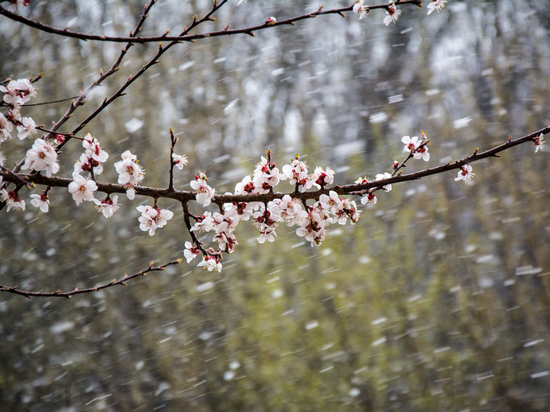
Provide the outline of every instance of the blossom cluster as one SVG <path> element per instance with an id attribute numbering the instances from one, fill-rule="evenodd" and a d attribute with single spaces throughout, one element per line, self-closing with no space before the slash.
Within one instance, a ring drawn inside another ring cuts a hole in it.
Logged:
<path id="1" fill-rule="evenodd" d="M 21 112 L 21 106 L 38 94 L 32 82 L 28 79 L 20 79 L 16 80 L 9 80 L 6 85 L 0 85 L 0 92 L 4 93 L 3 98 L 3 102 L 10 108 L 6 114 L 0 113 L 0 143 L 4 141 L 12 138 L 11 132 L 15 129 L 17 132 L 17 136 L 21 141 L 33 135 L 36 129 L 36 125 L 33 119 L 29 117 L 22 117 Z"/>
<path id="2" fill-rule="evenodd" d="M 213 242 L 219 243 L 217 250 L 193 247 L 189 242 L 183 254 L 189 262 L 199 255 L 199 248 L 203 253 L 203 260 L 198 264 L 210 270 L 221 270 L 222 266 L 220 261 L 222 253 L 232 253 L 238 243 L 234 233 L 240 222 L 250 220 L 259 233 L 257 240 L 261 243 L 274 241 L 279 223 L 285 223 L 289 226 L 297 226 L 296 235 L 303 237 L 313 245 L 319 246 L 328 236 L 328 226 L 336 223 L 344 225 L 349 220 L 353 224 L 358 221 L 360 214 L 354 201 L 346 198 L 341 199 L 335 191 L 329 191 L 328 195 L 322 193 L 312 206 L 288 194 L 265 203 L 252 201 L 248 202 L 224 203 L 222 211 L 213 213 L 207 212 L 200 216 L 195 216 L 195 223 L 191 228 L 191 232 L 214 232 Z M 334 171 L 328 167 L 324 169 L 320 167 L 315 168 L 314 173 L 309 173 L 306 163 L 300 160 L 299 154 L 289 164 L 284 165 L 281 172 L 270 159 L 271 154 L 269 150 L 266 157 L 262 157 L 256 166 L 252 176 L 247 176 L 235 186 L 234 193 L 226 193 L 235 195 L 262 194 L 273 192 L 273 188 L 282 180 L 288 180 L 295 188 L 297 192 L 304 192 L 313 186 L 322 189 L 334 182 Z M 196 200 L 202 204 L 209 203 L 215 191 L 206 184 L 207 178 L 202 172 L 190 185 L 196 190 Z"/>
<path id="3" fill-rule="evenodd" d="M 121 155 L 122 160 L 114 164 L 114 166 L 118 174 L 118 183 L 125 186 L 128 199 L 133 200 L 135 197 L 135 186 L 138 186 L 143 179 L 145 173 L 143 168 L 139 163 L 136 156 L 132 154 L 128 149 Z"/>
<path id="4" fill-rule="evenodd" d="M 6 86 L 0 86 L 0 92 L 4 93 L 2 102 L 6 103 L 9 109 L 6 115 L 0 112 L 0 143 L 12 138 L 11 132 L 16 128 L 18 138 L 22 140 L 30 136 L 34 133 L 36 126 L 32 118 L 21 117 L 21 106 L 37 94 L 34 85 L 27 79 L 21 79 L 17 80 L 9 80 Z"/>
<path id="5" fill-rule="evenodd" d="M 376 189 L 371 189 L 361 198 L 361 202 L 364 206 L 364 204 L 371 204 L 373 205 L 377 203 L 377 198 L 374 192 Z M 384 172 L 384 173 L 376 175 L 374 181 L 379 181 L 393 177 L 390 173 Z M 371 182 L 370 178 L 364 177 L 355 180 L 355 184 L 362 184 L 366 183 Z M 379 187 L 386 192 L 392 191 L 392 186 L 393 185 L 390 184 Z"/>
<path id="6" fill-rule="evenodd" d="M 8 79 L 0 84 L 0 92 L 3 93 L 2 100 L 9 110 L 5 113 L 0 112 L 0 145 L 4 142 L 12 138 L 12 132 L 16 131 L 18 139 L 23 140 L 33 135 L 37 126 L 33 119 L 29 117 L 23 117 L 21 114 L 21 107 L 33 97 L 37 96 L 37 92 L 31 80 L 27 79 L 22 79 L 14 80 Z M 30 149 L 23 165 L 22 169 L 44 170 L 49 177 L 60 169 L 57 163 L 57 155 L 53 149 L 43 140 L 35 142 L 32 149 Z M 19 210 L 25 210 L 25 201 L 20 198 L 15 190 L 7 191 L 6 187 L 1 176 L 0 178 L 0 198 L 2 202 L 6 202 L 8 211 L 12 209 Z M 0 151 L 0 166 L 4 166 L 4 156 Z M 12 5 L 17 6 L 18 2 Z"/>
<path id="7" fill-rule="evenodd" d="M 156 228 L 160 228 L 166 225 L 168 220 L 169 220 L 173 217 L 173 213 L 170 210 L 158 208 L 157 206 L 152 207 L 145 205 L 146 206 L 141 205 L 136 208 L 142 214 L 139 218 L 140 226 L 141 231 L 148 231 L 150 236 L 154 236 Z"/>
<path id="8" fill-rule="evenodd" d="M 94 198 L 94 192 L 98 188 L 94 178 L 103 172 L 103 168 L 102 163 L 106 162 L 109 156 L 100 146 L 99 141 L 94 137 L 88 134 L 83 139 L 82 144 L 85 150 L 75 164 L 73 172 L 73 182 L 70 183 L 68 189 L 78 206 L 84 201 L 92 201 L 99 205 L 98 200 Z M 113 215 L 108 210 L 106 215 Z"/>

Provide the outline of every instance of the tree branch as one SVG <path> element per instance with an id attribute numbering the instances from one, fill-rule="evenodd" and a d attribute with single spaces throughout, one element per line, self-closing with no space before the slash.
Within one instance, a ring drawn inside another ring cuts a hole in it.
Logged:
<path id="1" fill-rule="evenodd" d="M 27 297 L 29 300 L 32 297 L 64 297 L 70 299 L 73 295 L 96 292 L 103 289 L 118 285 L 127 286 L 127 282 L 140 276 L 145 276 L 147 273 L 155 271 L 163 271 L 167 267 L 171 265 L 175 265 L 180 263 L 183 259 L 174 260 L 154 268 L 152 262 L 147 269 L 138 272 L 130 276 L 126 275 L 121 279 L 117 280 L 115 279 L 108 283 L 95 287 L 83 289 L 76 288 L 67 292 L 55 291 L 57 292 L 41 292 L 25 291 L 19 290 L 17 286 L 13 287 L 2 285 L 0 285 L 0 291 L 11 293 Z"/>
<path id="2" fill-rule="evenodd" d="M 271 27 L 283 25 L 292 25 L 297 21 L 316 17 L 322 15 L 336 14 L 340 15 L 344 12 L 351 12 L 355 3 L 347 7 L 322 11 L 320 7 L 318 11 L 278 21 L 272 24 L 264 24 L 241 29 L 227 30 L 218 31 L 192 35 L 182 34 L 178 36 L 168 36 L 167 33 L 159 36 L 145 37 L 133 37 L 96 35 L 76 32 L 66 29 L 59 29 L 27 18 L 0 7 L 0 14 L 20 23 L 24 24 L 39 30 L 57 35 L 74 38 L 85 41 L 120 42 L 147 43 L 151 42 L 172 41 L 178 42 L 189 41 L 211 37 L 223 36 L 237 34 L 246 34 L 253 35 L 253 31 L 262 30 Z M 401 5 L 410 4 L 422 7 L 422 0 L 397 0 L 394 5 Z M 386 9 L 392 2 L 388 3 L 368 6 L 369 10 L 378 9 Z"/>
<path id="3" fill-rule="evenodd" d="M 459 169 L 464 165 L 478 161 L 485 158 L 497 157 L 499 153 L 518 145 L 531 141 L 541 134 L 545 135 L 550 133 L 550 126 L 541 129 L 519 138 L 507 142 L 482 152 L 477 151 L 465 158 L 434 167 L 407 174 L 402 174 L 381 180 L 330 187 L 314 191 L 304 192 L 295 192 L 235 195 L 231 194 L 217 195 L 212 198 L 212 202 L 218 204 L 248 202 L 268 202 L 286 195 L 302 200 L 317 199 L 323 194 L 328 194 L 331 190 L 340 195 L 353 195 L 357 192 L 380 187 L 391 184 L 420 179 L 424 177 Z M 38 174 L 15 174 L 11 172 L 0 171 L 1 175 L 5 181 L 16 183 L 26 182 L 41 185 L 55 187 L 68 187 L 72 179 L 53 176 L 49 177 Z M 168 198 L 184 202 L 195 199 L 195 192 L 170 190 L 169 188 L 160 188 L 141 186 L 135 186 L 136 195 L 147 196 L 153 198 Z M 125 185 L 97 182 L 98 191 L 108 194 L 117 193 L 121 194 L 126 193 Z"/>

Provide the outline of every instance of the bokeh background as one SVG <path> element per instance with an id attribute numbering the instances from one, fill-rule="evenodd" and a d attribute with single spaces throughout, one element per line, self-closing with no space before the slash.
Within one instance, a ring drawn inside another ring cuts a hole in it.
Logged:
<path id="1" fill-rule="evenodd" d="M 541 411 L 550 409 L 550 207 L 548 154 L 526 144 L 503 153 L 502 158 L 475 162 L 473 183 L 454 182 L 455 172 L 397 185 L 372 208 L 365 207 L 356 226 L 333 226 L 329 239 L 317 249 L 282 225 L 275 243 L 258 245 L 254 228 L 242 223 L 237 232 L 240 245 L 226 259 L 222 273 L 208 272 L 184 263 L 116 288 L 68 299 L 28 299 L 10 294 L 0 294 L 0 403 L 6 411 L 188 411 Z M 100 181 L 116 181 L 113 164 L 127 148 L 137 155 L 147 172 L 143 185 L 167 187 L 170 127 L 181 138 L 175 152 L 188 155 L 191 165 L 176 174 L 176 187 L 187 191 L 194 173 L 205 170 L 218 192 L 231 191 L 270 147 L 280 167 L 298 152 L 311 166 L 333 167 L 338 185 L 390 170 L 392 160 L 403 159 L 401 136 L 429 133 L 431 162 L 409 161 L 408 172 L 469 155 L 550 124 L 550 3 L 542 0 L 451 1 L 440 15 L 408 5 L 396 25 L 383 26 L 384 11 L 373 11 L 360 22 L 356 15 L 321 17 L 249 35 L 213 38 L 177 46 L 84 130 L 99 138 L 110 157 Z M 51 291 L 93 286 L 145 268 L 151 260 L 160 263 L 182 257 L 183 242 L 189 240 L 178 203 L 161 199 L 159 206 L 173 210 L 176 216 L 152 238 L 139 230 L 136 207 L 150 199 L 122 200 L 122 209 L 107 221 L 89 203 L 77 207 L 64 189 L 54 189 L 48 215 L 33 208 L 26 192 L 27 210 L 0 214 L 0 283 L 25 289 Z M 61 38 L 0 18 L 0 77 L 22 78 L 44 73 L 35 103 L 76 96 L 116 59 L 122 45 Z M 138 0 L 33 1 L 23 14 L 53 26 L 91 33 L 123 36 L 133 28 L 144 6 Z M 254 0 L 239 5 L 233 0 L 217 14 L 217 21 L 200 26 L 198 32 L 262 24 L 269 15 L 280 19 L 317 10 L 318 2 Z M 160 1 L 153 7 L 142 34 L 176 33 L 210 8 L 210 1 Z M 93 93 L 66 127 L 75 126 L 156 53 L 157 44 L 134 45 L 117 73 Z M 26 108 L 24 114 L 47 126 L 62 116 L 68 106 L 67 102 Z M 64 148 L 59 175 L 69 177 L 82 148 L 76 141 Z M 30 145 L 15 139 L 1 145 L 9 164 L 22 158 Z M 348 6 L 346 2 L 328 1 L 325 8 Z M 292 187 L 283 181 L 276 189 L 287 192 Z"/>

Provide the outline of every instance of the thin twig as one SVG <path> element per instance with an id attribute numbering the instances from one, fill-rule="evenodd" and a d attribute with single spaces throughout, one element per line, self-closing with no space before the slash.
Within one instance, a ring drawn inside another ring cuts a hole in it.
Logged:
<path id="1" fill-rule="evenodd" d="M 170 153 L 170 158 L 169 179 L 169 185 L 168 190 L 170 191 L 174 191 L 174 180 L 173 176 L 174 162 L 173 156 L 174 152 L 174 147 L 178 139 L 174 134 L 174 130 L 170 129 L 169 131 L 171 140 Z"/>
<path id="2" fill-rule="evenodd" d="M 192 241 L 196 246 L 197 249 L 201 251 L 204 256 L 212 256 L 217 257 L 222 255 L 222 251 L 214 251 L 211 249 L 205 249 L 203 244 L 198 238 L 195 233 L 196 232 L 192 230 L 192 226 L 190 221 L 190 217 L 193 217 L 196 221 L 198 218 L 192 215 L 189 211 L 188 205 L 188 201 L 183 201 L 181 202 L 184 215 L 184 220 L 187 229 L 192 239 Z"/>
<path id="3" fill-rule="evenodd" d="M 144 276 L 149 272 L 166 270 L 164 269 L 171 265 L 175 265 L 180 263 L 183 259 L 174 260 L 154 268 L 152 262 L 147 269 L 138 272 L 130 276 L 126 275 L 122 278 L 118 280 L 115 279 L 108 283 L 95 287 L 83 289 L 76 288 L 67 292 L 55 291 L 57 292 L 41 292 L 25 291 L 19 290 L 17 286 L 13 287 L 2 285 L 0 285 L 0 291 L 11 293 L 27 297 L 29 300 L 32 297 L 60 297 L 71 298 L 71 296 L 79 294 L 96 292 L 103 289 L 119 285 L 127 286 L 127 282 L 140 276 Z"/>
<path id="4" fill-rule="evenodd" d="M 75 99 L 79 97 L 80 96 L 75 96 L 71 97 L 58 100 L 52 101 L 43 102 L 30 104 L 26 103 L 27 104 L 20 105 L 20 107 L 28 107 L 39 106 L 63 102 Z M 0 102 L 0 106 L 9 106 L 4 102 Z"/>

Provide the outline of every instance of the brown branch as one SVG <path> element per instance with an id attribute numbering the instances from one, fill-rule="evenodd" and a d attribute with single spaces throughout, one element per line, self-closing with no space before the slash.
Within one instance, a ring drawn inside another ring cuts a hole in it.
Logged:
<path id="1" fill-rule="evenodd" d="M 408 174 L 403 174 L 379 181 L 356 185 L 348 185 L 340 187 L 340 190 L 347 194 L 354 191 L 384 186 L 388 184 L 391 184 L 420 179 L 424 177 L 445 172 L 447 171 L 460 169 L 464 165 L 478 161 L 485 158 L 494 157 L 500 157 L 498 153 L 527 142 L 533 141 L 533 139 L 541 134 L 545 135 L 550 133 L 550 125 L 544 128 L 519 138 L 512 140 L 507 140 L 507 142 L 485 151 L 479 153 L 477 148 L 472 155 L 459 160 L 435 167 Z"/>
<path id="2" fill-rule="evenodd" d="M 319 9 L 318 11 L 298 16 L 268 24 L 264 24 L 241 29 L 227 30 L 218 31 L 192 35 L 182 34 L 178 36 L 168 36 L 166 33 L 160 36 L 144 37 L 133 37 L 96 35 L 76 32 L 66 29 L 60 29 L 29 19 L 0 7 L 0 13 L 10 19 L 48 33 L 77 39 L 87 41 L 87 40 L 109 42 L 123 42 L 144 43 L 166 41 L 173 41 L 177 42 L 188 41 L 205 38 L 237 34 L 244 34 L 253 35 L 254 31 L 262 30 L 271 27 L 283 25 L 292 25 L 297 21 L 316 17 L 322 15 L 336 14 L 340 15 L 353 9 L 355 3 L 347 7 L 338 9 L 324 10 Z M 397 0 L 394 5 L 399 5 L 412 4 L 420 7 L 422 4 L 422 0 Z M 369 10 L 378 9 L 387 9 L 391 2 L 390 3 L 368 6 Z M 211 21 L 215 19 L 207 19 Z"/>
<path id="3" fill-rule="evenodd" d="M 290 18 L 283 20 L 279 20 L 274 23 L 266 23 L 259 25 L 241 29 L 225 30 L 185 36 L 179 39 L 181 41 L 192 41 L 204 38 L 238 34 L 246 34 L 254 36 L 254 31 L 262 30 L 273 27 L 284 25 L 295 25 L 295 22 L 306 19 L 314 18 L 321 15 L 325 15 L 336 14 L 344 17 L 343 12 L 352 11 L 355 1 L 353 4 L 347 7 L 338 9 L 324 10 L 319 9 L 318 11 Z M 394 3 L 398 5 L 410 4 L 420 6 L 422 5 L 422 1 L 418 0 L 402 0 Z M 390 3 L 368 6 L 369 10 L 378 9 L 387 9 L 391 2 Z"/>
<path id="4" fill-rule="evenodd" d="M 327 194 L 331 189 L 340 194 L 351 194 L 355 192 L 378 188 L 390 184 L 419 179 L 423 177 L 461 168 L 465 165 L 489 157 L 499 157 L 498 153 L 527 142 L 533 141 L 536 137 L 550 133 L 550 125 L 544 128 L 514 140 L 510 139 L 505 143 L 480 153 L 476 150 L 469 156 L 462 159 L 432 168 L 404 175 L 395 176 L 382 180 L 364 183 L 341 186 L 310 192 L 299 193 L 293 192 L 288 194 L 300 199 L 304 202 L 308 199 L 318 199 L 321 194 Z M 40 292 L 22 291 L 15 287 L 0 285 L 0 291 L 21 295 L 30 299 L 32 296 L 45 297 L 64 297 L 69 298 L 73 295 L 93 292 L 116 285 L 126 285 L 127 281 L 152 271 L 164 270 L 167 266 L 181 263 L 181 258 L 158 267 L 153 267 L 151 263 L 148 268 L 134 274 L 93 288 L 81 289 L 76 288 L 68 292 Z M 141 187 L 136 187 L 136 194 L 150 196 L 156 199 L 164 197 L 180 200 L 183 208 L 185 224 L 196 246 L 204 255 L 215 256 L 222 255 L 221 251 L 206 250 L 191 228 L 190 216 L 196 218 L 189 211 L 187 202 L 196 195 L 192 192 L 180 192 L 164 189 Z M 13 171 L 1 171 L 2 177 L 8 181 L 25 181 L 52 186 L 67 186 L 72 180 L 56 177 L 50 178 L 36 174 L 14 176 Z M 260 201 L 265 203 L 276 198 L 282 198 L 285 193 L 269 193 L 265 194 L 231 195 L 217 195 L 213 200 L 217 204 L 227 203 Z M 98 183 L 98 189 L 107 193 L 123 193 L 126 189 L 121 185 Z"/>
<path id="5" fill-rule="evenodd" d="M 303 200 L 318 199 L 320 195 L 334 191 L 340 195 L 352 195 L 357 192 L 380 187 L 391 184 L 420 179 L 424 177 L 449 171 L 459 169 L 464 165 L 475 162 L 488 157 L 499 157 L 498 153 L 524 143 L 529 142 L 541 134 L 545 135 L 550 133 L 550 125 L 544 128 L 514 140 L 508 140 L 502 144 L 482 152 L 475 151 L 471 156 L 442 165 L 407 174 L 402 174 L 381 180 L 364 183 L 344 185 L 307 192 L 296 192 L 236 195 L 232 194 L 217 195 L 212 198 L 212 203 L 221 204 L 225 203 L 256 202 L 268 202 L 286 195 Z M 1 175 L 5 181 L 14 183 L 23 181 L 40 185 L 55 187 L 68 187 L 72 179 L 57 177 L 49 177 L 38 174 L 16 174 L 0 171 Z M 135 186 L 136 194 L 156 198 L 168 198 L 184 202 L 195 199 L 195 193 L 190 191 L 172 191 L 167 188 L 158 188 L 142 186 Z M 108 194 L 115 193 L 126 193 L 125 185 L 96 182 L 98 187 L 98 191 Z"/>
<path id="6" fill-rule="evenodd" d="M 0 170 L 8 174 L 12 179 L 13 177 L 13 183 L 16 183 L 25 186 L 30 189 L 31 188 L 31 184 L 26 181 L 20 176 L 7 168 L 1 165 L 0 166 Z"/>
<path id="7" fill-rule="evenodd" d="M 155 271 L 163 271 L 167 267 L 171 265 L 175 265 L 180 263 L 183 259 L 174 260 L 154 268 L 152 262 L 147 269 L 138 272 L 130 276 L 126 275 L 121 279 L 117 280 L 115 279 L 108 283 L 95 287 L 83 289 L 76 288 L 67 292 L 55 291 L 57 292 L 41 292 L 25 291 L 19 290 L 17 286 L 13 287 L 2 285 L 0 285 L 0 291 L 11 293 L 27 297 L 29 300 L 32 297 L 60 297 L 71 298 L 71 296 L 79 294 L 96 292 L 103 289 L 118 285 L 127 286 L 127 282 L 140 276 L 145 276 L 147 273 Z"/>
<path id="8" fill-rule="evenodd" d="M 174 129 L 169 130 L 171 142 L 170 151 L 170 158 L 169 179 L 169 183 L 168 190 L 173 191 L 174 191 L 174 180 L 173 176 L 174 162 L 173 157 L 174 151 L 174 147 L 178 139 L 174 134 Z"/>

